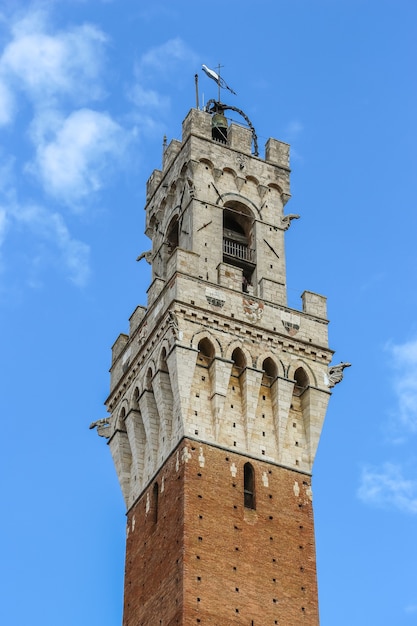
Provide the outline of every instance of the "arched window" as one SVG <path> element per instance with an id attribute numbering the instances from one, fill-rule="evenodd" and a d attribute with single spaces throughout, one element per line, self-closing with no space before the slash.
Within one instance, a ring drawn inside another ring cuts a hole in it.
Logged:
<path id="1" fill-rule="evenodd" d="M 253 466 L 249 462 L 244 464 L 244 504 L 245 508 L 254 509 L 256 508 L 255 497 L 255 475 Z"/>
<path id="2" fill-rule="evenodd" d="M 243 273 L 243 282 L 242 287 L 243 291 L 249 291 L 252 281 L 252 276 L 255 266 L 255 252 L 253 248 L 253 218 L 249 209 L 241 203 L 235 202 L 230 202 L 224 207 L 223 216 L 223 260 L 227 263 L 241 268 Z"/>

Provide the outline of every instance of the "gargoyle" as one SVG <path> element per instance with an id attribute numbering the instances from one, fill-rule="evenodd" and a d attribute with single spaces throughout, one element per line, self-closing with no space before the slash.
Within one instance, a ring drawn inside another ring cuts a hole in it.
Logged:
<path id="1" fill-rule="evenodd" d="M 300 217 L 300 215 L 296 214 L 289 214 L 287 215 L 282 217 L 281 219 L 281 223 L 284 227 L 285 231 L 286 229 L 287 231 L 291 224 L 291 221 L 295 219 L 299 219 Z"/>
<path id="2" fill-rule="evenodd" d="M 141 261 L 144 257 L 147 262 L 147 263 L 151 264 L 152 263 L 153 255 L 152 250 L 149 250 L 142 253 L 137 257 L 136 261 Z"/>
<path id="3" fill-rule="evenodd" d="M 98 420 L 90 424 L 89 429 L 92 429 L 97 428 L 97 434 L 102 437 L 109 438 L 110 436 L 110 418 L 104 418 L 99 420 Z"/>
<path id="4" fill-rule="evenodd" d="M 342 362 L 337 365 L 329 366 L 328 371 L 328 376 L 325 375 L 326 383 L 329 388 L 333 387 L 340 382 L 343 378 L 343 370 L 346 368 L 351 366 L 351 364 L 347 362 Z"/>

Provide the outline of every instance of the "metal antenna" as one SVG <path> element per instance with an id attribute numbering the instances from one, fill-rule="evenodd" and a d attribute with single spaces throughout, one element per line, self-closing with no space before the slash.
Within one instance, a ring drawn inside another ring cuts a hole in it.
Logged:
<path id="1" fill-rule="evenodd" d="M 197 111 L 199 108 L 199 99 L 198 86 L 198 82 L 199 78 L 197 73 L 196 72 L 194 79 L 195 77 L 195 81 L 196 99 L 196 105 Z"/>

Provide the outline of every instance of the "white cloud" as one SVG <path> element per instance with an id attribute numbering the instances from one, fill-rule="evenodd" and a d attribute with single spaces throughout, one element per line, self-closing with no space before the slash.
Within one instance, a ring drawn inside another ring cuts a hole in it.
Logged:
<path id="1" fill-rule="evenodd" d="M 175 80 L 176 69 L 181 61 L 188 64 L 195 62 L 196 56 L 182 40 L 181 38 L 175 38 L 169 40 L 163 44 L 151 49 L 141 57 L 138 69 L 142 72 L 147 71 L 152 73 L 157 72 L 159 76 L 168 76 Z"/>
<path id="2" fill-rule="evenodd" d="M 395 370 L 393 385 L 397 400 L 397 407 L 396 414 L 401 424 L 413 432 L 417 432 L 417 340 L 412 340 L 403 344 L 391 344 L 387 348 L 392 358 L 392 364 Z"/>
<path id="3" fill-rule="evenodd" d="M 170 92 L 172 92 L 172 85 L 178 87 L 189 69 L 197 63 L 197 55 L 179 38 L 175 38 L 151 49 L 140 58 L 135 67 L 135 82 L 128 90 L 128 96 L 140 112 L 146 111 L 154 118 L 168 112 L 170 105 L 170 98 L 162 93 L 161 84 L 166 83 L 170 85 Z M 154 88 L 156 82 L 159 89 Z M 139 121 L 143 121 L 140 116 Z"/>
<path id="4" fill-rule="evenodd" d="M 382 467 L 378 468 L 374 467 L 365 467 L 362 472 L 361 481 L 357 494 L 360 500 L 370 505 L 382 508 L 392 508 L 409 513 L 417 514 L 417 480 L 404 477 L 402 468 L 398 465 L 390 463 L 385 463 Z"/>
<path id="5" fill-rule="evenodd" d="M 7 214 L 6 210 L 2 207 L 0 207 L 0 246 L 1 246 L 5 238 L 7 226 Z"/>
<path id="6" fill-rule="evenodd" d="M 94 26 L 86 24 L 61 32 L 54 33 L 48 32 L 47 15 L 43 12 L 29 11 L 24 18 L 11 25 L 12 39 L 6 46 L 0 59 L 0 72 L 9 89 L 22 89 L 35 107 L 51 106 L 60 97 L 65 96 L 79 103 L 99 97 L 101 93 L 100 78 L 103 62 L 104 45 L 106 41 L 104 34 Z"/>
<path id="7" fill-rule="evenodd" d="M 5 82 L 0 78 L 0 126 L 7 125 L 12 121 L 14 112 L 15 105 L 13 96 L 11 91 Z"/>
<path id="8" fill-rule="evenodd" d="M 146 108 L 154 111 L 159 110 L 167 110 L 169 107 L 169 98 L 160 94 L 156 91 L 151 89 L 146 89 L 139 83 L 135 83 L 130 90 L 130 100 L 139 108 Z"/>
<path id="9" fill-rule="evenodd" d="M 110 168 L 121 153 L 126 143 L 124 131 L 109 115 L 88 109 L 82 109 L 72 113 L 58 124 L 55 118 L 53 126 L 56 130 L 51 140 L 40 144 L 37 150 L 36 162 L 33 168 L 39 175 L 45 188 L 51 195 L 76 208 L 80 200 L 88 194 L 100 189 Z"/>
<path id="10" fill-rule="evenodd" d="M 52 255 L 54 263 L 61 264 L 64 271 L 71 282 L 78 286 L 82 287 L 87 284 L 90 274 L 89 255 L 91 250 L 87 244 L 72 237 L 62 216 L 58 213 L 52 213 L 42 207 L 35 205 L 29 205 L 22 207 L 14 207 L 11 214 L 13 218 L 20 226 L 24 226 L 34 234 L 38 240 L 48 241 L 50 251 L 55 248 L 59 256 Z M 35 256 L 32 264 L 36 266 L 39 261 Z"/>

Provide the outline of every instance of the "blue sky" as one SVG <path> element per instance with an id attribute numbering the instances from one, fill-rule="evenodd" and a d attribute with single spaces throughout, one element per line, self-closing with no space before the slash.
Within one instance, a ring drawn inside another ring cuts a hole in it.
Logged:
<path id="1" fill-rule="evenodd" d="M 108 448 L 87 426 L 105 415 L 111 345 L 119 333 L 128 331 L 128 318 L 137 304 L 145 304 L 150 269 L 134 258 L 149 247 L 144 232 L 145 182 L 154 168 L 160 167 L 163 135 L 179 139 L 182 119 L 195 103 L 194 74 L 200 72 L 200 100 L 216 97 L 216 87 L 200 70 L 202 62 L 214 68 L 220 60 L 224 77 L 239 95 L 227 98 L 245 111 L 255 125 L 261 147 L 270 136 L 292 143 L 292 197 L 286 211 L 302 215 L 287 233 L 287 263 L 290 307 L 300 308 L 299 296 L 305 288 L 327 296 L 334 362 L 352 362 L 331 400 L 313 473 L 321 626 L 417 625 L 417 317 L 416 111 L 417 5 L 414 0 L 229 0 L 219 5 L 181 0 L 66 1 L 26 2 L 3 0 L 0 7 L 0 324 L 3 371 L 1 473 L 3 505 L 1 520 L 1 624 L 114 626 L 121 623 L 125 524 L 124 507 Z"/>

